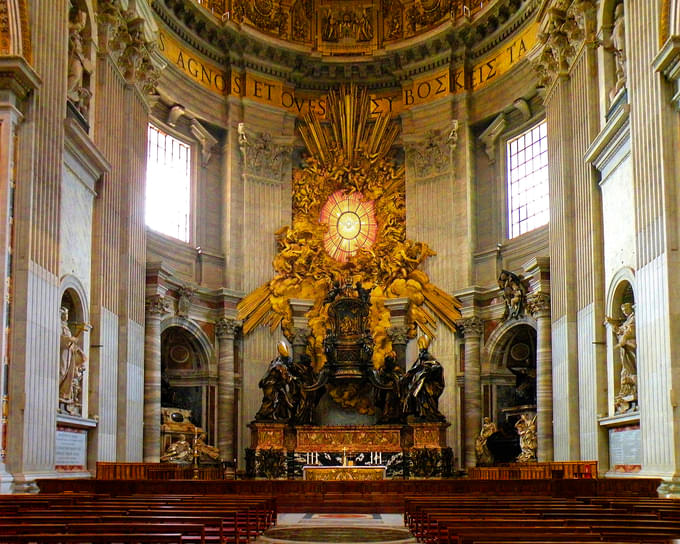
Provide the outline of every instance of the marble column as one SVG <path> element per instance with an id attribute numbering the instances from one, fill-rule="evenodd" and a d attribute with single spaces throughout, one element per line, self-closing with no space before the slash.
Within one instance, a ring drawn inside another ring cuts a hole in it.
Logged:
<path id="1" fill-rule="evenodd" d="M 217 418 L 217 445 L 222 459 L 229 462 L 235 458 L 234 433 L 235 393 L 234 358 L 234 340 L 237 329 L 240 325 L 239 321 L 228 318 L 221 318 L 216 324 L 216 336 L 219 344 L 218 357 L 218 395 Z"/>
<path id="2" fill-rule="evenodd" d="M 163 295 L 153 295 L 146 298 L 146 305 L 144 355 L 144 422 L 143 445 L 143 462 L 158 462 L 160 457 L 160 430 L 161 408 L 161 330 L 160 325 L 162 316 L 167 310 L 167 301 Z"/>
<path id="3" fill-rule="evenodd" d="M 477 317 L 471 317 L 461 321 L 464 334 L 465 356 L 464 381 L 464 420 L 465 424 L 464 447 L 465 468 L 476 466 L 475 441 L 480 432 L 481 426 L 481 398 L 480 357 L 481 337 L 483 329 L 483 322 Z"/>
<path id="4" fill-rule="evenodd" d="M 537 408 L 537 436 L 538 446 L 537 457 L 539 462 L 553 461 L 553 406 L 551 325 L 550 296 L 546 293 L 538 292 L 530 294 L 527 298 L 528 309 L 536 320 L 537 324 L 536 386 Z"/>

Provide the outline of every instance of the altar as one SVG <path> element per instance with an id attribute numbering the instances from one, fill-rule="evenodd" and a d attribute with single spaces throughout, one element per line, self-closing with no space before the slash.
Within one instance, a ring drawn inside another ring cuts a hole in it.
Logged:
<path id="1" fill-rule="evenodd" d="M 385 479 L 386 471 L 386 466 L 327 466 L 309 465 L 303 467 L 303 479 L 313 481 L 375 481 Z"/>

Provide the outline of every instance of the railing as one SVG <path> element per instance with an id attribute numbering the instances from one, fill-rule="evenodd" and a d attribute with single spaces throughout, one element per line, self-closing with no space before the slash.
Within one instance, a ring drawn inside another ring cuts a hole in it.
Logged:
<path id="1" fill-rule="evenodd" d="M 597 478 L 597 461 L 574 461 L 572 462 L 543 462 L 515 464 L 495 467 L 476 467 L 468 469 L 468 477 L 472 479 L 492 480 L 535 479 L 592 479 Z"/>
<path id="2" fill-rule="evenodd" d="M 171 480 L 190 479 L 211 480 L 222 480 L 228 478 L 233 478 L 233 474 L 229 475 L 220 467 L 211 466 L 198 468 L 196 472 L 193 466 L 176 465 L 163 463 L 133 463 L 111 462 L 97 462 L 96 479 L 101 480 Z"/>

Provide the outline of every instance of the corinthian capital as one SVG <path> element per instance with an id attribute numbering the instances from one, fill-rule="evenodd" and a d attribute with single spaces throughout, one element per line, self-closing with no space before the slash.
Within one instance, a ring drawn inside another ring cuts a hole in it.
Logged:
<path id="1" fill-rule="evenodd" d="M 215 327 L 215 333 L 218 339 L 233 338 L 237 330 L 241 325 L 240 321 L 234 319 L 228 318 L 221 318 L 216 322 Z"/>
<path id="2" fill-rule="evenodd" d="M 543 317 L 550 316 L 550 295 L 546 293 L 538 292 L 536 293 L 532 293 L 527 296 L 527 308 L 534 317 Z"/>
<path id="3" fill-rule="evenodd" d="M 244 172 L 249 175 L 270 180 L 274 182 L 281 182 L 284 170 L 290 158 L 292 148 L 288 145 L 277 143 L 269 132 L 249 132 L 244 125 L 239 125 L 239 143 L 243 161 Z"/>
<path id="4" fill-rule="evenodd" d="M 402 345 L 407 344 L 408 340 L 408 334 L 409 328 L 405 326 L 396 326 L 388 329 L 388 334 L 393 344 Z"/>
<path id="5" fill-rule="evenodd" d="M 469 318 L 463 319 L 458 322 L 459 326 L 463 329 L 463 331 L 465 338 L 480 337 L 482 333 L 483 329 L 483 321 L 479 318 L 475 316 Z"/>
<path id="6" fill-rule="evenodd" d="M 169 311 L 169 301 L 162 295 L 155 294 L 146 298 L 145 310 L 148 316 L 159 316 Z"/>

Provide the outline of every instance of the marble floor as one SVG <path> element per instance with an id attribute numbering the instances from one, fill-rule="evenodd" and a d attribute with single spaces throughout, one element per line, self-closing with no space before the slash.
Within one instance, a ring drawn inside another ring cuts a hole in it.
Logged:
<path id="1" fill-rule="evenodd" d="M 277 526 L 269 530 L 258 538 L 256 542 L 274 544 L 357 544 L 365 542 L 375 544 L 411 544 L 417 542 L 404 527 L 402 515 L 398 514 L 332 513 L 283 513 L 278 516 Z"/>

